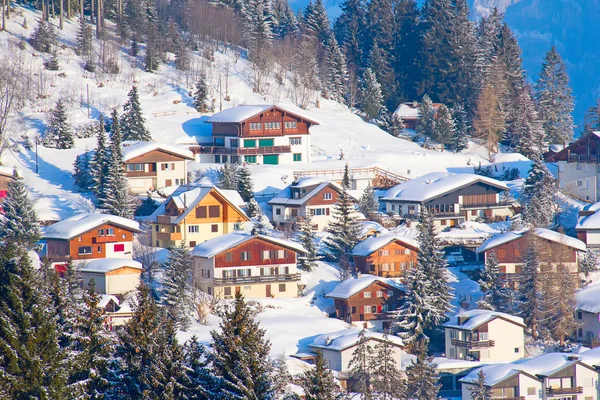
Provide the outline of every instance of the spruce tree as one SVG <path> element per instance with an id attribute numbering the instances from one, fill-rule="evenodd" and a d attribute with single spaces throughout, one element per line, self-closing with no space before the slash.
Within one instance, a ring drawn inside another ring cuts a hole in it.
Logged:
<path id="1" fill-rule="evenodd" d="M 366 68 L 363 76 L 361 90 L 361 100 L 362 108 L 366 115 L 368 121 L 375 119 L 379 116 L 383 106 L 383 99 L 381 86 L 372 70 L 370 68 Z"/>
<path id="2" fill-rule="evenodd" d="M 486 262 L 479 281 L 480 287 L 483 293 L 483 298 L 476 304 L 480 308 L 501 311 L 508 311 L 507 306 L 507 301 L 509 297 L 508 291 L 510 290 L 500 275 L 499 263 L 497 258 L 495 252 L 490 252 L 486 257 Z"/>
<path id="3" fill-rule="evenodd" d="M 99 131 L 97 135 L 97 146 L 91 161 L 92 179 L 92 191 L 98 199 L 105 192 L 106 180 L 108 173 L 109 160 L 110 156 L 110 151 L 107 142 L 106 134 L 104 128 L 104 124 L 102 115 L 99 116 Z"/>
<path id="4" fill-rule="evenodd" d="M 85 61 L 89 60 L 92 54 L 93 46 L 93 39 L 92 28 L 86 24 L 84 19 L 82 17 L 80 20 L 80 26 L 77 35 L 77 46 L 75 49 L 76 54 L 83 58 Z"/>
<path id="5" fill-rule="evenodd" d="M 445 147 L 452 139 L 454 137 L 456 128 L 454 119 L 449 109 L 445 105 L 441 105 L 437 112 L 437 117 L 435 121 L 434 132 L 434 138 L 441 146 L 441 150 L 443 151 Z"/>
<path id="6" fill-rule="evenodd" d="M 198 82 L 196 84 L 196 90 L 193 97 L 194 101 L 194 107 L 198 112 L 205 113 L 208 111 L 207 100 L 208 102 L 208 87 L 205 81 L 204 75 L 200 75 Z"/>
<path id="7" fill-rule="evenodd" d="M 341 398 L 341 393 L 340 388 L 333 376 L 332 371 L 328 368 L 321 352 L 318 351 L 314 366 L 303 373 L 299 383 L 304 392 L 305 400 L 337 400 Z"/>
<path id="8" fill-rule="evenodd" d="M 389 125 L 388 131 L 391 135 L 395 137 L 399 137 L 404 129 L 405 129 L 405 126 L 403 121 L 401 117 L 400 118 L 396 113 L 392 114 L 390 126 Z"/>
<path id="9" fill-rule="evenodd" d="M 534 159 L 531 169 L 525 181 L 521 197 L 521 201 L 525 208 L 523 212 L 523 221 L 534 227 L 545 227 L 552 223 L 556 207 L 556 181 L 541 159 Z"/>
<path id="10" fill-rule="evenodd" d="M 372 353 L 368 343 L 368 339 L 365 335 L 365 329 L 360 331 L 358 338 L 358 342 L 352 354 L 352 357 L 349 363 L 350 373 L 350 377 L 353 383 L 352 387 L 352 391 L 361 395 L 360 396 L 361 400 L 369 400 L 373 398 L 371 390 L 371 376 L 370 369 L 372 362 Z"/>
<path id="11" fill-rule="evenodd" d="M 585 114 L 584 125 L 584 132 L 600 131 L 600 100 L 597 100 L 595 105 L 589 107 Z"/>
<path id="12" fill-rule="evenodd" d="M 371 220 L 375 219 L 379 210 L 379 201 L 374 191 L 372 186 L 369 184 L 362 194 L 358 204 L 360 212 L 365 215 L 365 217 Z"/>
<path id="13" fill-rule="evenodd" d="M 549 280 L 554 281 L 549 300 L 550 305 L 547 314 L 549 317 L 549 328 L 554 339 L 559 341 L 560 346 L 565 346 L 565 340 L 573 333 L 573 326 L 576 326 L 575 315 L 575 301 L 576 281 L 568 266 L 559 261 L 556 265 L 555 281 L 550 276 Z"/>
<path id="14" fill-rule="evenodd" d="M 546 302 L 545 294 L 543 293 L 542 282 L 542 278 L 540 274 L 541 263 L 539 257 L 539 247 L 534 236 L 530 233 L 528 238 L 529 242 L 524 255 L 524 262 L 522 270 L 523 279 L 518 286 L 520 298 L 520 314 L 526 324 L 531 330 L 534 340 L 539 336 L 539 332 L 542 325 Z"/>
<path id="15" fill-rule="evenodd" d="M 237 169 L 237 187 L 236 189 L 242 198 L 246 203 L 250 201 L 254 196 L 252 179 L 251 173 L 247 165 L 243 165 L 241 168 Z"/>
<path id="16" fill-rule="evenodd" d="M 415 0 L 399 0 L 395 2 L 394 12 L 395 16 L 395 39 L 393 48 L 394 54 L 394 68 L 397 81 L 399 82 L 398 93 L 399 98 L 406 100 L 414 100 L 419 97 L 417 91 L 421 72 L 419 64 L 421 43 L 422 41 L 422 21 L 420 17 L 420 11 Z"/>
<path id="17" fill-rule="evenodd" d="M 251 233 L 254 235 L 269 235 L 269 231 L 272 227 L 267 218 L 263 213 L 261 207 L 259 206 L 255 214 L 254 220 L 252 221 L 253 225 Z"/>
<path id="18" fill-rule="evenodd" d="M 285 353 L 281 353 L 272 361 L 273 365 L 272 376 L 273 387 L 277 398 L 287 399 L 288 393 L 288 385 L 293 379 L 289 372 L 287 366 Z"/>
<path id="19" fill-rule="evenodd" d="M 194 311 L 195 305 L 193 299 L 194 296 L 192 282 L 192 258 L 186 244 L 182 241 L 179 246 L 170 248 L 168 257 L 163 266 L 164 272 L 162 296 L 161 302 L 165 307 L 169 318 L 174 321 L 175 325 L 182 330 L 186 330 L 190 324 L 190 317 Z"/>
<path id="20" fill-rule="evenodd" d="M 180 71 L 187 71 L 190 66 L 190 58 L 188 50 L 185 42 L 181 34 L 177 34 L 175 41 L 174 39 L 175 53 L 175 61 L 174 63 L 176 68 Z"/>
<path id="21" fill-rule="evenodd" d="M 386 49 L 385 44 L 375 41 L 372 45 L 369 55 L 368 67 L 372 70 L 375 75 L 376 80 L 382 88 L 383 104 L 386 108 L 394 109 L 397 105 L 396 90 L 396 82 L 394 72 L 392 68 L 393 61 L 392 58 L 392 52 Z M 376 7 L 382 7 L 386 10 L 392 3 L 387 0 L 372 0 L 369 4 L 370 9 L 377 3 Z M 393 13 L 389 12 L 389 18 L 393 18 Z"/>
<path id="22" fill-rule="evenodd" d="M 567 143 L 572 139 L 574 127 L 572 113 L 574 108 L 572 92 L 569 83 L 569 79 L 564 62 L 553 44 L 543 61 L 539 79 L 535 87 L 537 101 L 541 119 L 543 123 L 543 130 L 546 134 L 546 138 L 549 143 L 555 143 L 563 145 Z"/>
<path id="23" fill-rule="evenodd" d="M 340 4 L 341 14 L 336 20 L 334 24 L 334 30 L 335 36 L 346 57 L 348 65 L 355 70 L 362 66 L 363 61 L 364 39 L 364 31 L 366 22 L 365 18 L 366 14 L 365 2 L 362 0 L 345 0 Z"/>
<path id="24" fill-rule="evenodd" d="M 128 100 L 123 107 L 124 112 L 121 116 L 120 125 L 123 137 L 123 140 L 146 141 L 151 141 L 151 136 L 145 125 L 145 119 L 144 119 L 139 101 L 139 94 L 136 86 L 133 86 L 128 95 Z"/>
<path id="25" fill-rule="evenodd" d="M 411 348 L 426 337 L 425 330 L 433 326 L 433 305 L 435 298 L 432 294 L 432 283 L 428 281 L 421 266 L 418 263 L 415 267 L 409 270 L 405 278 L 406 296 L 400 308 L 392 313 L 394 317 L 393 330 L 397 332 L 407 346 Z"/>
<path id="26" fill-rule="evenodd" d="M 545 147 L 545 132 L 539 118 L 535 103 L 532 98 L 529 87 L 525 86 L 521 91 L 516 100 L 515 108 L 517 112 L 512 125 L 513 132 L 513 143 L 512 144 L 516 151 L 531 159 L 541 158 Z"/>
<path id="27" fill-rule="evenodd" d="M 65 105 L 61 99 L 56 102 L 56 106 L 52 113 L 49 126 L 44 135 L 43 143 L 45 147 L 60 149 L 69 149 L 74 147 L 74 135 L 72 126 L 68 121 L 67 113 Z"/>
<path id="28" fill-rule="evenodd" d="M 492 400 L 493 393 L 491 387 L 486 384 L 486 376 L 482 368 L 477 375 L 478 379 L 475 385 L 471 386 L 471 400 Z"/>
<path id="29" fill-rule="evenodd" d="M 403 399 L 405 394 L 405 382 L 402 377 L 402 374 L 394 358 L 394 348 L 387 335 L 384 335 L 383 340 L 374 347 L 371 362 L 371 380 L 373 391 L 379 400 L 392 400 Z"/>
<path id="30" fill-rule="evenodd" d="M 333 211 L 333 217 L 325 229 L 330 235 L 325 239 L 325 243 L 332 255 L 338 258 L 352 250 L 358 241 L 358 236 L 360 227 L 354 215 L 354 205 L 353 200 L 349 192 L 350 188 L 350 182 L 348 165 L 346 164 L 342 181 L 341 192 L 335 205 Z"/>
<path id="31" fill-rule="evenodd" d="M 587 249 L 587 251 L 583 254 L 580 253 L 578 258 L 579 262 L 579 271 L 584 274 L 585 278 L 588 278 L 590 274 L 598 271 L 599 270 L 598 266 L 600 262 L 600 256 L 597 250 Z"/>
<path id="32" fill-rule="evenodd" d="M 325 71 L 323 79 L 323 93 L 326 98 L 332 99 L 344 104 L 347 88 L 348 75 L 346 67 L 346 60 L 335 38 L 332 36 L 326 46 L 326 52 Z"/>
<path id="33" fill-rule="evenodd" d="M 440 388 L 438 381 L 439 377 L 436 369 L 436 365 L 433 362 L 433 356 L 427 356 L 427 339 L 420 339 L 416 345 L 416 360 L 412 360 L 410 365 L 406 368 L 407 390 L 406 394 L 408 398 L 416 400 L 430 400 L 437 399 Z"/>
<path id="34" fill-rule="evenodd" d="M 43 19 L 40 19 L 37 26 L 34 31 L 31 37 L 30 42 L 33 48 L 38 51 L 46 53 L 51 53 L 56 45 L 57 41 L 57 36 L 55 30 L 53 26 L 50 22 Z"/>
<path id="35" fill-rule="evenodd" d="M 470 120 L 468 115 L 462 104 L 458 104 L 453 107 L 452 112 L 453 118 L 455 122 L 455 128 L 448 144 L 448 149 L 456 153 L 460 152 L 467 147 L 470 136 Z"/>
<path id="36" fill-rule="evenodd" d="M 267 400 L 273 398 L 273 388 L 271 380 L 271 372 L 272 366 L 268 359 L 270 344 L 268 340 L 264 339 L 265 332 L 253 318 L 250 309 L 245 303 L 242 294 L 238 291 L 235 296 L 232 310 L 226 312 L 220 324 L 220 332 L 213 330 L 211 334 L 213 341 L 213 352 L 208 355 L 222 396 L 226 398 L 240 398 L 256 400 Z"/>
<path id="37" fill-rule="evenodd" d="M 298 32 L 299 28 L 297 17 L 287 1 L 283 0 L 274 0 L 271 7 L 274 19 L 272 28 L 274 36 L 282 40 L 286 39 L 286 38 L 295 36 Z"/>
<path id="38" fill-rule="evenodd" d="M 218 180 L 217 185 L 220 189 L 229 190 L 238 190 L 239 181 L 238 183 L 239 175 L 238 170 L 239 168 L 237 164 L 225 163 L 218 171 Z"/>
<path id="39" fill-rule="evenodd" d="M 311 271 L 318 266 L 317 261 L 322 258 L 318 255 L 318 248 L 316 243 L 317 237 L 312 225 L 312 217 L 308 214 L 298 222 L 298 230 L 297 241 L 302 244 L 306 252 L 298 257 L 298 264 L 300 268 L 306 271 Z"/>
<path id="40" fill-rule="evenodd" d="M 77 155 L 73 167 L 74 168 L 73 173 L 74 183 L 77 188 L 82 192 L 87 192 L 91 189 L 93 181 L 93 172 L 91 169 L 91 161 L 90 152 L 87 151 L 82 154 Z"/>
<path id="41" fill-rule="evenodd" d="M 416 131 L 421 137 L 433 139 L 435 136 L 435 109 L 433 108 L 433 104 L 429 96 L 425 93 L 418 108 L 419 115 L 419 119 L 417 123 Z"/>
<path id="42" fill-rule="evenodd" d="M 213 380 L 210 367 L 207 358 L 207 353 L 205 347 L 199 342 L 197 337 L 193 336 L 184 346 L 185 362 L 185 372 L 187 379 L 187 388 L 186 392 L 188 400 L 209 400 L 218 396 L 213 391 Z"/>
<path id="43" fill-rule="evenodd" d="M 258 214 L 262 212 L 259 204 L 256 200 L 255 198 L 251 198 L 246 204 L 246 211 L 247 215 L 251 218 L 256 218 Z"/>

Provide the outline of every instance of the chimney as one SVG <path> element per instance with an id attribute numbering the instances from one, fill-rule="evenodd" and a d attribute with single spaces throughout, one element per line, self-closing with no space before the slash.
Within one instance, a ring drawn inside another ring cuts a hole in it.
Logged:
<path id="1" fill-rule="evenodd" d="M 184 208 L 187 208 L 186 193 L 184 193 L 183 198 L 183 202 Z"/>
<path id="2" fill-rule="evenodd" d="M 333 338 L 329 336 L 328 336 L 325 341 L 325 345 L 328 346 L 333 342 Z"/>

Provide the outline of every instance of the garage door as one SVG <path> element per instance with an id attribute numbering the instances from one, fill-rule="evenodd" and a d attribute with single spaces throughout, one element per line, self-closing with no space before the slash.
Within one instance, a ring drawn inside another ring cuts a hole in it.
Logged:
<path id="1" fill-rule="evenodd" d="M 279 155 L 264 155 L 263 158 L 263 163 L 266 164 L 272 164 L 274 165 L 279 164 L 279 158 L 278 160 Z"/>

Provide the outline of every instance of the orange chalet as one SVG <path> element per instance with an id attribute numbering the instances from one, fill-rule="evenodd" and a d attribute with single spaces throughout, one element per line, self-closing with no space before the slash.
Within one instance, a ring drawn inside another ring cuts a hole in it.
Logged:
<path id="1" fill-rule="evenodd" d="M 417 254 L 419 250 L 418 243 L 413 239 L 392 234 L 381 235 L 370 237 L 357 244 L 350 254 L 353 258 L 355 267 L 358 272 L 365 274 L 371 274 L 382 277 L 390 278 L 403 277 L 406 271 L 414 267 L 417 261 Z"/>

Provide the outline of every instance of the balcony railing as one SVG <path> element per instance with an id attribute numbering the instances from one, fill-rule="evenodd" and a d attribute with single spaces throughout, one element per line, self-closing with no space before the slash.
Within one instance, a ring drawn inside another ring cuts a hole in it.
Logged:
<path id="1" fill-rule="evenodd" d="M 113 236 L 101 236 L 93 238 L 94 244 L 101 243 L 106 243 L 117 242 L 118 240 L 117 236 L 115 235 L 111 235 Z"/>
<path id="2" fill-rule="evenodd" d="M 182 236 L 181 232 L 175 232 L 171 233 L 163 232 L 158 232 L 157 235 L 157 239 L 163 241 L 172 241 L 181 240 Z"/>
<path id="3" fill-rule="evenodd" d="M 284 145 L 282 146 L 271 146 L 251 148 L 236 148 L 217 146 L 200 146 L 200 154 L 211 154 L 236 155 L 242 156 L 245 155 L 255 155 L 274 154 L 291 153 L 291 145 Z"/>
<path id="4" fill-rule="evenodd" d="M 583 393 L 583 387 L 579 386 L 578 387 L 564 388 L 553 388 L 551 387 L 546 389 L 546 394 L 550 396 L 562 395 L 579 394 Z"/>
<path id="5" fill-rule="evenodd" d="M 491 340 L 481 341 L 470 341 L 454 339 L 451 339 L 451 345 L 462 347 L 470 349 L 476 349 L 494 347 L 495 345 L 495 341 Z"/>
<path id="6" fill-rule="evenodd" d="M 300 279 L 300 273 L 293 274 L 282 274 L 276 275 L 254 276 L 242 277 L 220 278 L 214 278 L 214 284 L 217 286 L 230 285 L 241 284 L 264 283 L 278 282 L 299 281 Z"/>
<path id="7" fill-rule="evenodd" d="M 172 224 L 175 218 L 177 218 L 177 216 L 160 215 L 156 217 L 156 222 L 159 224 Z"/>
<path id="8" fill-rule="evenodd" d="M 142 177 L 156 177 L 158 172 L 154 171 L 149 172 L 143 171 L 125 171 L 125 176 L 129 178 Z"/>
<path id="9" fill-rule="evenodd" d="M 500 202 L 487 203 L 469 204 L 462 204 L 460 205 L 461 209 L 479 209 L 489 207 L 507 207 L 512 205 L 514 203 L 507 201 L 504 201 Z"/>

